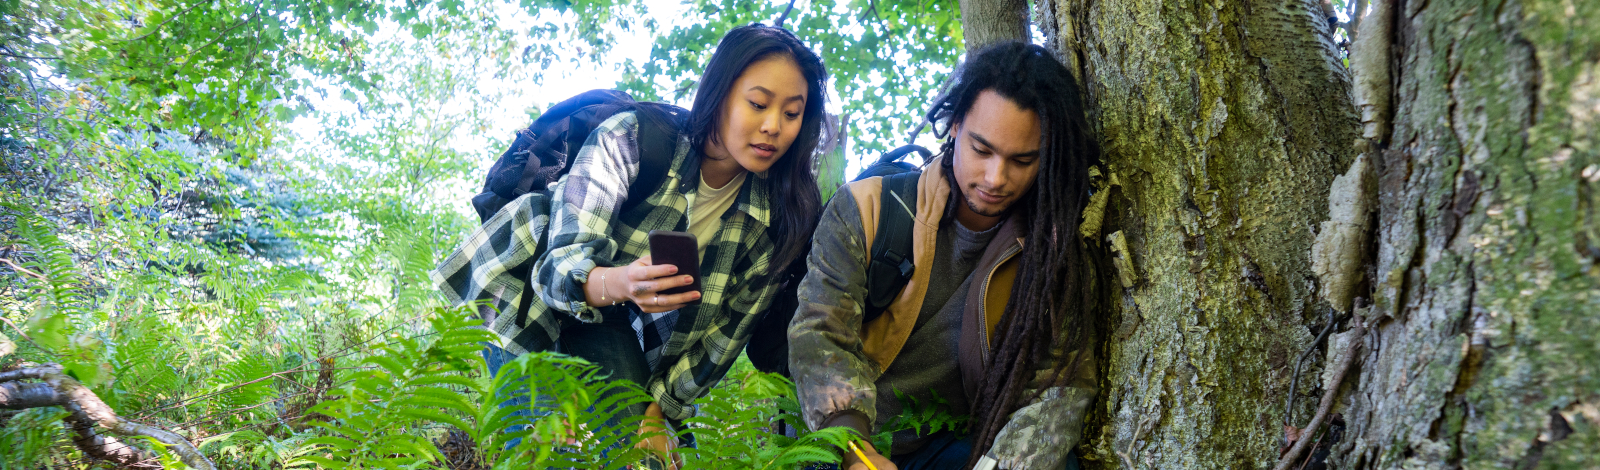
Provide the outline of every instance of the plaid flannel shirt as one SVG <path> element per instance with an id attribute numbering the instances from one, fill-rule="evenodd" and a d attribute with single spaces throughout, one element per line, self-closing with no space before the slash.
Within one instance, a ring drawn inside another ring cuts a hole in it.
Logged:
<path id="1" fill-rule="evenodd" d="M 722 215 L 722 226 L 706 248 L 701 263 L 702 302 L 698 305 L 662 314 L 642 314 L 634 308 L 588 306 L 583 289 L 592 268 L 623 266 L 649 253 L 648 234 L 651 230 L 687 231 L 689 194 L 698 188 L 699 162 L 685 137 L 680 140 L 664 183 L 644 201 L 619 214 L 630 183 L 638 177 L 640 153 L 637 144 L 637 119 L 633 113 L 619 113 L 601 124 L 582 147 L 569 172 L 546 194 L 534 193 L 516 199 L 482 225 L 430 275 L 452 305 L 475 300 L 487 301 L 480 311 L 490 329 L 502 338 L 502 347 L 515 354 L 551 348 L 560 335 L 560 317 L 598 323 L 607 315 L 629 314 L 653 373 L 644 387 L 670 419 L 681 420 L 692 415 L 691 401 L 703 395 L 724 376 L 748 341 L 758 319 L 770 304 L 777 287 L 765 277 L 775 247 L 767 231 L 771 214 L 768 180 L 755 174 L 741 188 L 733 207 Z M 525 292 L 523 280 L 532 273 L 533 296 Z M 524 301 L 530 305 L 523 315 L 515 307 Z"/>

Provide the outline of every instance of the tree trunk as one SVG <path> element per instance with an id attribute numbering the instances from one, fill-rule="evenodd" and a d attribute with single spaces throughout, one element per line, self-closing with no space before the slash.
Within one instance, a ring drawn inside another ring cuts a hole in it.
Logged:
<path id="1" fill-rule="evenodd" d="M 1338 468 L 1595 468 L 1600 462 L 1600 348 L 1593 335 L 1600 327 L 1600 171 L 1600 5 L 1590 1 L 1540 0 L 1522 1 L 1411 0 L 1395 2 L 1390 41 L 1397 86 L 1388 94 L 1395 106 L 1390 143 L 1381 155 L 1373 319 L 1376 349 L 1366 355 L 1355 389 L 1340 403 L 1351 427 L 1334 460 Z"/>
<path id="2" fill-rule="evenodd" d="M 1600 329 L 1600 67 L 1600 8 L 1593 2 L 1562 0 L 1509 1 L 1413 0 L 1396 3 L 1382 25 L 1366 19 L 1354 58 L 1364 88 L 1355 91 L 1335 51 L 1320 7 L 1314 0 L 1219 2 L 1039 0 L 1040 26 L 1052 46 L 1086 83 L 1091 115 L 1106 150 L 1110 199 L 1097 241 L 1110 245 L 1128 288 L 1113 293 L 1122 309 L 1107 314 L 1103 393 L 1081 449 L 1089 467 L 1271 468 L 1284 441 L 1285 397 L 1296 394 L 1292 426 L 1305 426 L 1330 380 L 1320 369 L 1339 360 L 1323 351 L 1355 350 L 1354 367 L 1331 404 L 1347 425 L 1328 462 L 1336 468 L 1591 468 L 1600 444 L 1600 348 L 1592 335 Z M 1376 171 L 1376 229 L 1354 248 L 1367 254 L 1369 271 L 1354 291 L 1374 304 L 1342 321 L 1371 329 L 1352 350 L 1340 334 L 1312 354 L 1291 391 L 1296 358 L 1315 343 L 1333 305 L 1316 294 L 1328 281 L 1313 274 L 1310 249 L 1329 214 L 1329 186 L 1363 150 Z"/>
<path id="3" fill-rule="evenodd" d="M 1092 116 L 1103 144 L 1111 188 L 1102 231 L 1094 238 L 1111 246 L 1127 288 L 1111 293 L 1122 309 L 1105 314 L 1111 334 L 1103 351 L 1105 381 L 1081 451 L 1090 467 L 1195 468 L 1269 468 L 1277 458 L 1295 358 L 1313 342 L 1330 306 L 1319 298 L 1310 256 L 1316 225 L 1328 217 L 1328 187 L 1353 161 L 1361 124 L 1351 102 L 1347 72 L 1336 58 L 1329 26 L 1314 0 L 1225 2 L 1040 0 L 1041 27 L 1050 43 L 1085 82 Z M 1311 418 L 1319 394 L 1314 380 L 1316 357 L 1299 382 L 1298 425 Z"/>
<path id="4" fill-rule="evenodd" d="M 1027 13 L 1027 0 L 960 0 L 959 4 L 962 21 L 964 42 L 967 51 L 973 51 L 986 45 L 1009 40 L 1029 41 L 1029 23 Z"/>

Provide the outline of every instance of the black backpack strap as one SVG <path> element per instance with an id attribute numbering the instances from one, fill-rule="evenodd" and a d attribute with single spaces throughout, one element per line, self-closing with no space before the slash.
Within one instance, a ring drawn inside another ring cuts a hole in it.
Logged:
<path id="1" fill-rule="evenodd" d="M 900 173 L 916 171 L 916 167 L 910 163 L 898 161 L 905 156 L 914 152 L 920 154 L 921 158 L 925 161 L 931 158 L 931 152 L 926 148 L 913 144 L 900 147 L 884 154 L 875 162 L 869 165 L 851 181 L 857 181 L 876 176 L 887 176 Z"/>
<path id="2" fill-rule="evenodd" d="M 883 177 L 876 234 L 871 246 L 871 257 L 867 270 L 868 290 L 864 322 L 869 322 L 881 315 L 897 297 L 914 272 L 912 239 L 919 172 L 904 172 Z"/>
<path id="3" fill-rule="evenodd" d="M 637 178 L 628 188 L 628 194 L 621 210 L 625 212 L 641 203 L 655 191 L 665 179 L 678 145 L 679 135 L 678 131 L 680 122 L 685 113 L 682 109 L 675 106 L 653 103 L 639 103 L 635 108 L 639 127 L 637 136 L 640 155 L 640 166 Z"/>

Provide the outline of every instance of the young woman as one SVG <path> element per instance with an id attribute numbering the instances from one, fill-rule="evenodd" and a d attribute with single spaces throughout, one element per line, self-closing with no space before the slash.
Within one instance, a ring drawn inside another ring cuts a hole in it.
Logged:
<path id="1" fill-rule="evenodd" d="M 530 316 L 556 316 L 561 327 L 553 349 L 595 362 L 614 379 L 630 380 L 642 385 L 653 401 L 627 410 L 627 415 L 646 415 L 646 428 L 690 417 L 692 402 L 725 376 L 777 292 L 777 275 L 801 257 L 820 212 L 820 193 L 810 170 L 821 127 L 827 73 L 819 57 L 787 30 L 759 25 L 736 28 L 723 37 L 705 70 L 664 183 L 642 202 L 620 212 L 629 187 L 639 177 L 638 115 L 622 112 L 599 125 L 579 152 L 567 176 L 552 188 L 547 254 L 535 262 L 532 283 L 537 298 Z M 653 230 L 685 231 L 698 238 L 702 291 L 663 295 L 662 291 L 693 283 L 677 266 L 652 264 L 647 234 Z M 664 437 L 647 444 L 658 451 L 670 447 Z"/>

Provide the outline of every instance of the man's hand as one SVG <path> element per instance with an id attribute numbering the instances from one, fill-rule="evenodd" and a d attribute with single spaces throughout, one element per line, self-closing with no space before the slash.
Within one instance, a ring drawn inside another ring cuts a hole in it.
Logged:
<path id="1" fill-rule="evenodd" d="M 898 467 L 887 458 L 879 454 L 871 444 L 864 441 L 858 441 L 857 445 L 872 464 L 878 470 L 898 470 Z M 860 460 L 854 452 L 847 449 L 844 452 L 844 457 L 841 466 L 846 470 L 869 470 L 868 466 Z"/>
<path id="2" fill-rule="evenodd" d="M 645 413 L 645 417 L 639 433 L 644 437 L 637 442 L 636 447 L 650 452 L 661 458 L 666 464 L 666 470 L 677 470 L 683 467 L 681 456 L 676 453 L 676 438 L 672 436 L 666 431 L 664 423 L 664 416 L 659 404 L 651 402 Z"/>

